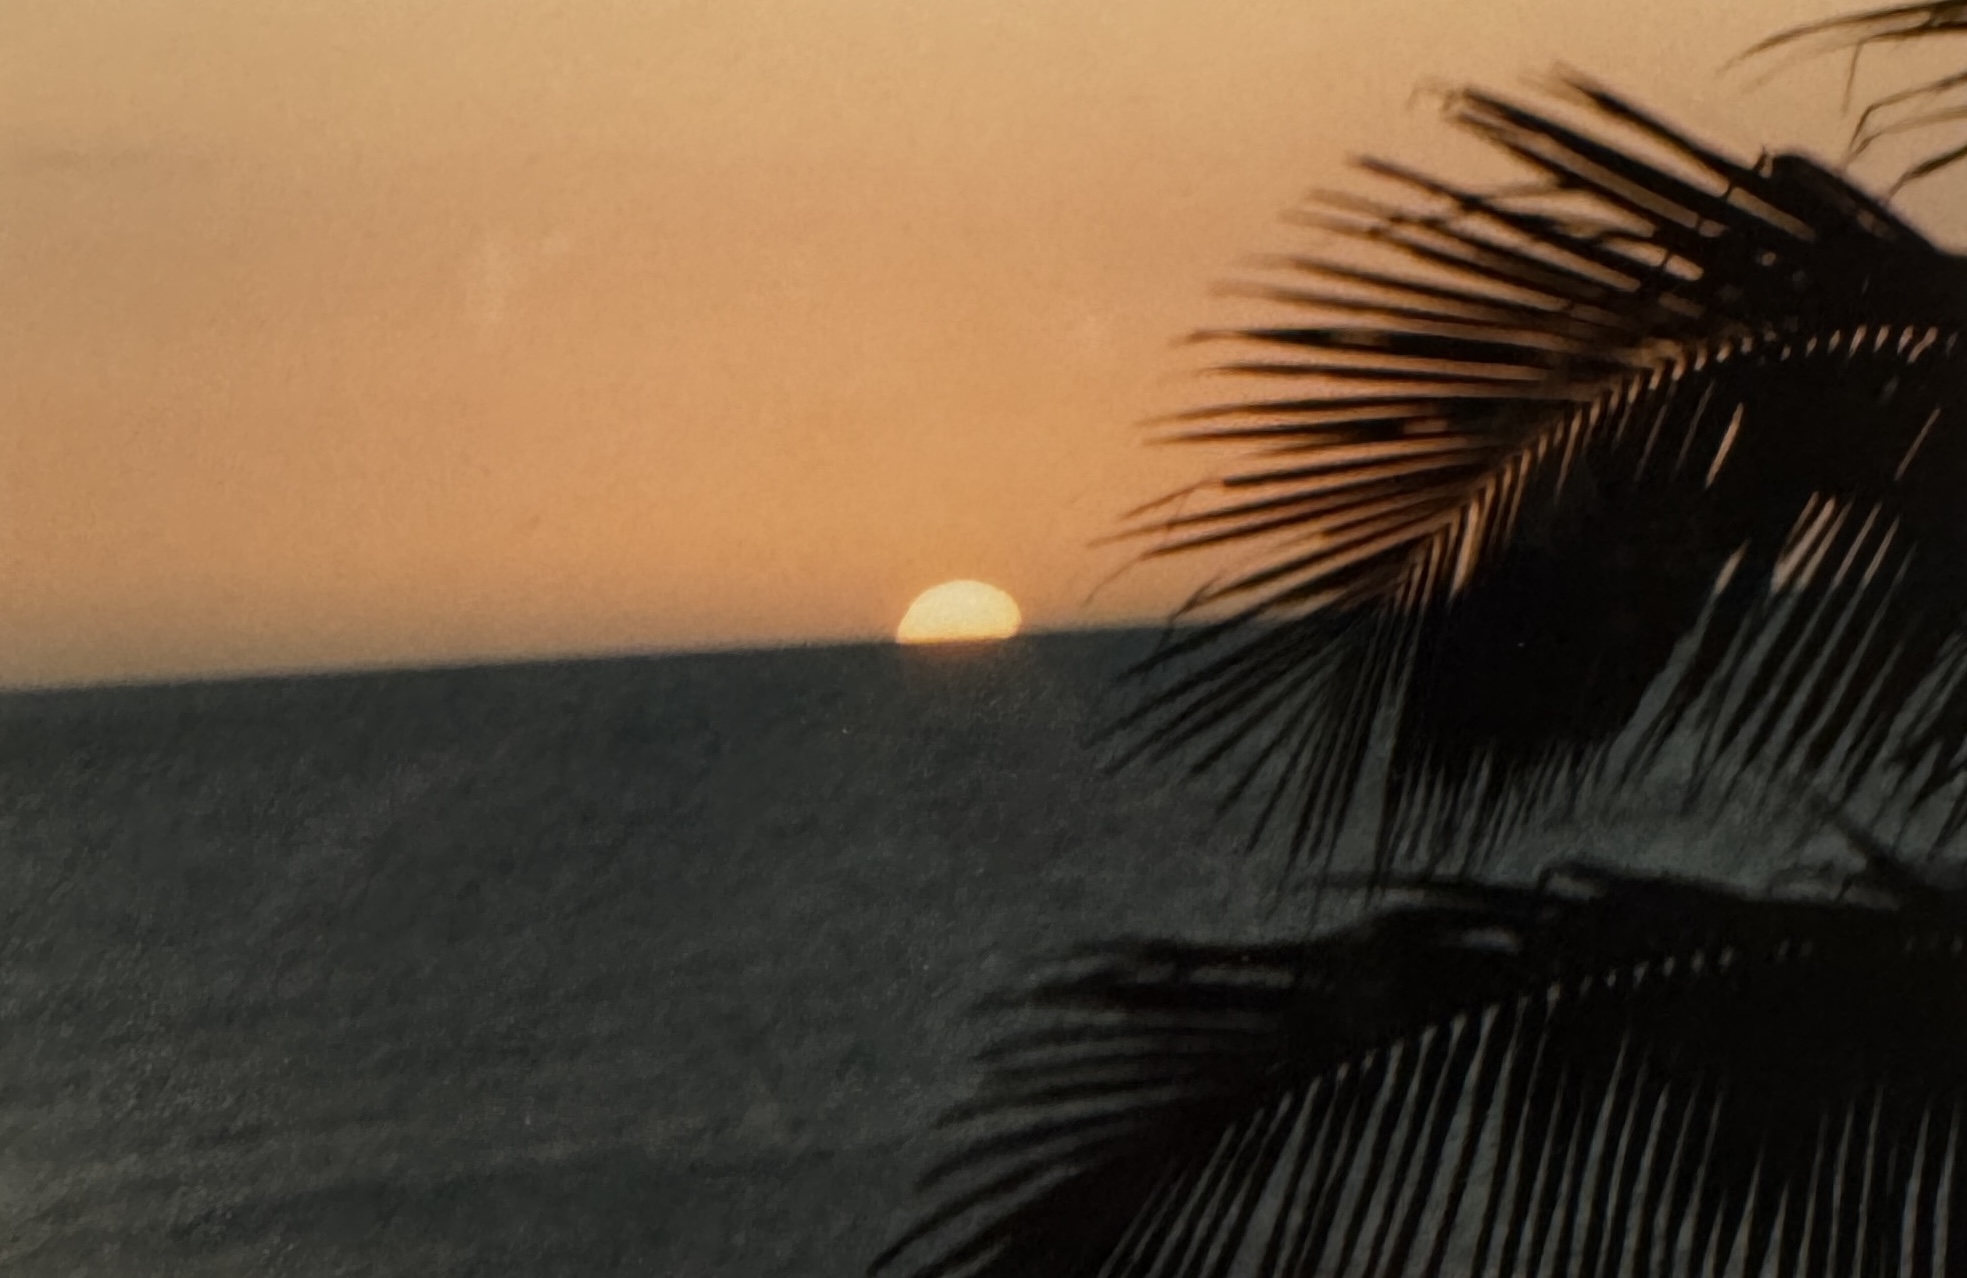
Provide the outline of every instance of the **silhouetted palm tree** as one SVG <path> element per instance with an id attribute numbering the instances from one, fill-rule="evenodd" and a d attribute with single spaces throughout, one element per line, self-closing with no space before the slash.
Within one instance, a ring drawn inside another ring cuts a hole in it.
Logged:
<path id="1" fill-rule="evenodd" d="M 1967 2 L 1946 2 L 1889 6 L 1790 28 L 1756 45 L 1750 55 L 1798 45 L 1823 44 L 1850 50 L 1854 79 L 1858 57 L 1866 49 L 1967 34 Z M 1869 104 L 1859 116 L 1854 138 L 1854 151 L 1861 152 L 1889 137 L 1938 126 L 1967 122 L 1967 70 L 1946 74 L 1883 97 Z M 1967 144 L 1949 146 L 1920 160 L 1899 178 L 1900 186 L 1967 159 Z"/>
<path id="2" fill-rule="evenodd" d="M 928 1177 L 942 1204 L 875 1264 L 926 1278 L 1219 1278 L 1284 1275 L 1967 1274 L 1967 889 L 1940 886 L 1848 826 L 1865 866 L 1837 891 L 1771 897 L 1593 866 L 1567 866 L 1534 887 L 1454 880 L 1527 816 L 1614 767 L 1630 776 L 1686 732 L 1719 784 L 1777 773 L 1841 799 L 1871 780 L 1913 805 L 1947 795 L 1967 756 L 1967 266 L 1831 170 L 1798 154 L 1739 162 L 1575 78 L 1558 89 L 1587 124 L 1475 91 L 1452 100 L 1452 119 L 1530 170 L 1526 185 L 1478 192 L 1377 160 L 1364 165 L 1422 206 L 1331 199 L 1329 225 L 1367 252 L 1290 260 L 1266 295 L 1299 318 L 1224 335 L 1265 352 L 1231 367 L 1296 389 L 1191 415 L 1177 435 L 1246 450 L 1230 477 L 1143 515 L 1163 554 L 1242 544 L 1257 562 L 1200 590 L 1144 674 L 1160 681 L 1134 721 L 1150 753 L 1224 769 L 1323 866 L 1384 738 L 1377 852 L 1363 881 L 1397 897 L 1367 921 L 1300 943 L 1236 948 L 1151 940 L 1098 947 L 1008 1005 L 1031 1020 L 987 1052 L 983 1093 L 950 1117 L 970 1143 Z M 1958 796 L 1943 805 L 1948 831 L 1967 821 Z"/>
<path id="3" fill-rule="evenodd" d="M 1144 516 L 1160 555 L 1242 544 L 1257 562 L 1198 591 L 1145 671 L 1162 682 L 1134 716 L 1144 752 L 1231 772 L 1233 797 L 1260 783 L 1271 788 L 1260 820 L 1289 816 L 1293 847 L 1327 854 L 1381 740 L 1387 744 L 1376 866 L 1466 864 L 1552 797 L 1569 797 L 1611 763 L 1642 769 L 1678 729 L 1699 730 L 1702 772 L 1722 786 L 1749 770 L 1789 772 L 1845 797 L 1867 779 L 1898 785 L 1909 800 L 1931 799 L 1967 759 L 1967 382 L 1967 266 L 1832 171 L 1799 154 L 1740 163 L 1594 86 L 1572 78 L 1560 91 L 1597 118 L 1589 129 L 1478 91 L 1454 99 L 1452 120 L 1531 170 L 1527 185 L 1477 192 L 1379 160 L 1364 169 L 1428 202 L 1407 208 L 1333 196 L 1320 223 L 1371 252 L 1290 259 L 1266 294 L 1298 316 L 1221 335 L 1259 349 L 1231 368 L 1293 389 L 1188 415 L 1177 438 L 1244 447 L 1242 468 Z"/>
<path id="4" fill-rule="evenodd" d="M 1239 948 L 1148 942 L 1102 947 L 1029 995 L 1027 1007 L 1050 1015 L 988 1052 L 989 1082 L 951 1121 L 976 1129 L 969 1148 L 928 1175 L 946 1203 L 876 1265 L 913 1255 L 912 1274 L 1015 1278 L 1433 1274 L 1590 1276 L 1716 1273 L 1807 1275 L 1929 1275 L 1967 1272 L 1967 1035 L 1967 896 L 1923 887 L 1886 864 L 1875 902 L 1753 900 L 1712 888 L 1574 866 L 1544 889 L 1432 883 L 1366 924 L 1302 944 Z"/>

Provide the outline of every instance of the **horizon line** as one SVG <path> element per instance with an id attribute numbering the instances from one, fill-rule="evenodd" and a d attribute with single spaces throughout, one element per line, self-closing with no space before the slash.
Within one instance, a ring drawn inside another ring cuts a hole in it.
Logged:
<path id="1" fill-rule="evenodd" d="M 388 675 L 441 674 L 678 658 L 861 648 L 929 649 L 1014 644 L 1021 640 L 1082 637 L 1163 629 L 1169 624 L 1166 618 L 1153 618 L 1028 628 L 1006 638 L 966 644 L 902 644 L 889 635 L 826 637 L 776 642 L 716 641 L 663 646 L 564 650 L 502 656 L 467 657 L 451 660 L 391 660 L 313 665 L 249 667 L 203 671 L 182 671 L 88 679 L 13 682 L 0 680 L 0 699 L 79 693 L 184 689 L 253 683 L 346 679 Z"/>

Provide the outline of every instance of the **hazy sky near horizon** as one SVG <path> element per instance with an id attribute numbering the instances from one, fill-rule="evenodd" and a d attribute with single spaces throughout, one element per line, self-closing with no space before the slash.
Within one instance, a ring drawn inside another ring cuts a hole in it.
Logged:
<path id="1" fill-rule="evenodd" d="M 1563 62 L 1730 146 L 1841 149 L 1840 60 L 1807 62 L 1765 84 L 1724 61 L 1776 27 L 1853 8 L 1853 0 L 1581 4 L 1574 0 L 339 0 L 67 0 L 0 11 L 0 574 L 0 684 L 41 684 L 885 635 L 918 591 L 947 578 L 982 578 L 1014 594 L 1031 626 L 1077 626 L 1156 614 L 1196 580 L 1183 564 L 1132 575 L 1085 603 L 1130 551 L 1088 548 L 1126 508 L 1207 471 L 1205 454 L 1143 447 L 1136 422 L 1210 397 L 1175 337 L 1251 312 L 1210 292 L 1247 254 L 1306 245 L 1277 215 L 1367 149 L 1466 173 L 1471 151 L 1413 91 L 1425 81 L 1515 87 Z M 1943 190 L 1934 183 L 1907 204 L 1944 238 Z"/>

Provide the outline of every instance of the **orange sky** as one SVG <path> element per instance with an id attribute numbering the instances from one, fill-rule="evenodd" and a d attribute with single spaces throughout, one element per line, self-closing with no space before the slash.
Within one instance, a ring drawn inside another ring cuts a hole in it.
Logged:
<path id="1" fill-rule="evenodd" d="M 1463 168 L 1416 83 L 1475 79 L 1508 87 L 1561 59 L 1730 144 L 1838 147 L 1837 63 L 1811 63 L 1760 88 L 1721 61 L 1778 25 L 1848 8 L 1852 0 L 1659 0 L 1643 5 L 1547 0 L 220 0 L 70 0 L 0 10 L 0 574 L 0 683 L 30 684 L 886 634 L 918 590 L 949 577 L 980 577 L 1010 590 L 1034 626 L 1071 626 L 1155 613 L 1192 581 L 1193 567 L 1142 573 L 1083 603 L 1128 552 L 1087 549 L 1124 508 L 1202 472 L 1204 455 L 1140 447 L 1136 420 L 1205 399 L 1173 337 L 1248 313 L 1208 292 L 1247 253 L 1303 244 L 1276 216 L 1362 148 Z"/>

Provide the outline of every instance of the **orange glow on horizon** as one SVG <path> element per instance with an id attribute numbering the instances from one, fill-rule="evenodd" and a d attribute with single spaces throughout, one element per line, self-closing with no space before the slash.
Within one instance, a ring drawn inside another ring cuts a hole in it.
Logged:
<path id="1" fill-rule="evenodd" d="M 1478 183 L 1510 172 L 1445 123 L 1416 85 L 1474 81 L 1511 93 L 1559 61 L 1599 77 L 1731 152 L 1800 147 L 1835 158 L 1849 138 L 1841 58 L 1805 61 L 1762 84 L 1724 61 L 1775 28 L 1856 8 L 1856 0 L 1676 0 L 1599 8 L 1565 0 L 1142 0 L 1004 0 L 990 5 L 891 0 L 731 0 L 704 6 L 617 0 L 508 0 L 493 23 L 469 0 L 376 3 L 90 0 L 1 16 L 0 412 L 0 686 L 888 637 L 898 602 L 951 566 L 1016 585 L 1022 617 L 1042 630 L 1158 621 L 1208 574 L 1203 561 L 1161 560 L 1102 586 L 1141 546 L 1091 548 L 1130 509 L 1218 470 L 1219 453 L 1149 447 L 1132 424 L 1243 392 L 1193 376 L 1214 354 L 1170 349 L 1188 331 L 1275 319 L 1274 309 L 1216 294 L 1252 255 L 1320 250 L 1317 233 L 1278 220 L 1311 187 L 1387 194 L 1344 166 L 1361 151 Z M 1956 184 L 1909 187 L 1906 207 L 1945 243 L 1967 224 Z M 1915 76 L 1868 53 L 1857 99 Z M 1866 172 L 1891 173 L 1895 157 L 1867 152 Z"/>

